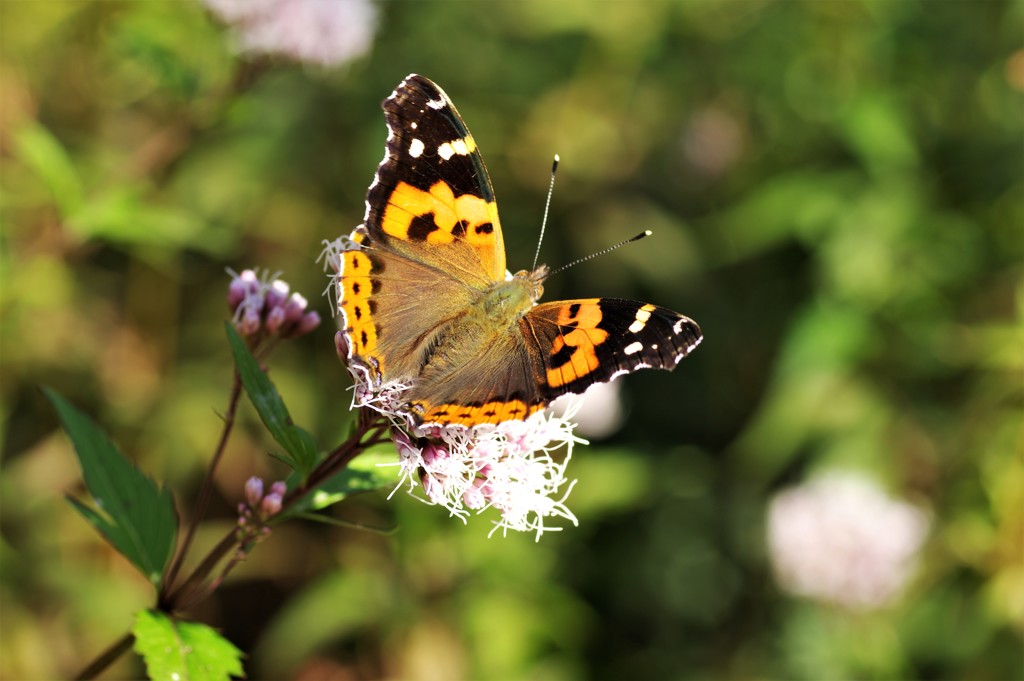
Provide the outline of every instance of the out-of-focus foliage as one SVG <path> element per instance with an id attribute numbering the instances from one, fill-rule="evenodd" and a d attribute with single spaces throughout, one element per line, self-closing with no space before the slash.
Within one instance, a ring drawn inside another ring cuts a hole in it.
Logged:
<path id="1" fill-rule="evenodd" d="M 568 502 L 581 526 L 543 537 L 487 538 L 487 520 L 463 524 L 409 498 L 366 495 L 337 506 L 336 517 L 394 534 L 293 522 L 281 525 L 221 590 L 189 616 L 210 623 L 247 654 L 249 678 L 570 679 L 597 678 L 1020 678 L 1024 607 L 1024 469 L 1021 438 L 1024 65 L 1021 4 L 876 0 L 708 2 L 543 0 L 380 3 L 371 53 L 337 68 L 298 65 L 283 57 L 238 55 L 231 31 L 197 1 L 0 3 L 2 204 L 0 247 L 0 392 L 3 419 L 0 678 L 65 678 L 131 627 L 132 613 L 150 605 L 150 585 L 98 538 L 62 499 L 81 485 L 73 454 L 37 386 L 50 384 L 90 412 L 147 473 L 168 483 L 187 514 L 215 442 L 230 383 L 230 353 L 223 339 L 225 266 L 279 269 L 312 300 L 327 282 L 315 259 L 322 242 L 357 225 L 386 134 L 378 104 L 409 71 L 433 77 L 454 98 L 484 152 L 501 206 L 511 270 L 528 266 L 536 240 L 551 156 L 563 158 L 542 260 L 556 266 L 649 227 L 655 237 L 552 278 L 545 297 L 610 295 L 643 299 L 680 310 L 702 323 L 706 342 L 672 374 L 641 373 L 622 382 L 627 416 L 621 430 L 577 452 L 569 473 L 580 480 Z M 766 554 L 766 509 L 777 491 L 837 467 L 862 471 L 929 515 L 931 530 L 906 593 L 880 610 L 857 611 L 788 595 L 775 584 Z M 277 352 L 272 376 L 297 422 L 314 427 L 317 442 L 340 442 L 349 419 L 345 377 L 327 325 Z M 200 551 L 222 535 L 249 475 L 284 476 L 249 409 L 218 474 L 214 519 L 196 538 Z M 142 661 L 129 655 L 110 674 L 136 678 Z"/>

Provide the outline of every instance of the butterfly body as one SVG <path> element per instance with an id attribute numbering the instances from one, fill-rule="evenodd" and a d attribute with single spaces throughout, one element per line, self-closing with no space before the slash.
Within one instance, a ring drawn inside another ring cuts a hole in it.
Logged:
<path id="1" fill-rule="evenodd" d="M 432 379 L 443 380 L 495 344 L 517 324 L 533 305 L 541 291 L 523 272 L 511 279 L 493 284 L 468 305 L 463 315 L 440 328 L 435 336 L 422 346 L 419 352 L 421 364 L 420 379 L 428 381 Z"/>
<path id="2" fill-rule="evenodd" d="M 398 381 L 409 386 L 407 412 L 417 424 L 473 426 L 529 417 L 562 393 L 581 393 L 590 385 L 639 368 L 673 368 L 702 338 L 695 322 L 664 308 L 632 301 L 602 298 L 539 303 L 548 269 L 544 266 L 507 277 L 503 239 L 493 190 L 476 144 L 448 97 L 430 80 L 411 74 L 383 104 L 389 133 L 385 157 L 368 191 L 364 223 L 351 236 L 358 247 L 343 253 L 339 300 L 350 361 L 361 365 L 379 382 Z"/>

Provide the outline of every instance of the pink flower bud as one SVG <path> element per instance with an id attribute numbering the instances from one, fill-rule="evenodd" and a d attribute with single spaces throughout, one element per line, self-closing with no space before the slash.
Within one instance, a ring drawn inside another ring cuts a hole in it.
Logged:
<path id="1" fill-rule="evenodd" d="M 290 288 L 288 284 L 281 280 L 274 280 L 271 284 L 266 295 L 266 307 L 271 308 L 281 306 L 287 300 Z"/>
<path id="2" fill-rule="evenodd" d="M 299 324 L 295 335 L 298 336 L 304 335 L 316 329 L 321 323 L 321 318 L 317 311 L 311 311 L 303 316 Z"/>
<path id="3" fill-rule="evenodd" d="M 271 493 L 263 497 L 260 507 L 260 514 L 262 518 L 267 519 L 279 513 L 282 507 L 282 496 L 275 493 Z"/>
<path id="4" fill-rule="evenodd" d="M 286 317 L 284 308 L 277 306 L 279 307 L 272 307 L 267 315 L 266 326 L 269 333 L 278 333 L 286 321 L 285 317 Z"/>
<path id="5" fill-rule="evenodd" d="M 270 492 L 272 494 L 276 494 L 282 497 L 286 494 L 287 490 L 287 484 L 283 481 L 276 481 L 271 485 Z"/>
<path id="6" fill-rule="evenodd" d="M 349 348 L 344 333 L 339 330 L 335 335 L 335 343 L 337 355 L 343 363 L 347 363 L 349 358 L 348 356 Z"/>
<path id="7" fill-rule="evenodd" d="M 418 467 L 421 461 L 421 450 L 414 445 L 409 437 L 403 432 L 394 428 L 392 430 L 392 439 L 398 453 L 400 461 L 407 462 L 410 467 Z"/>
<path id="8" fill-rule="evenodd" d="M 241 335 L 246 336 L 251 336 L 257 333 L 260 328 L 261 322 L 259 313 L 251 308 L 246 308 L 242 315 L 241 319 L 236 323 L 236 327 Z"/>
<path id="9" fill-rule="evenodd" d="M 427 498 L 436 503 L 443 503 L 444 497 L 444 487 L 442 482 L 434 476 L 428 475 L 424 475 L 420 480 Z"/>
<path id="10" fill-rule="evenodd" d="M 449 452 L 444 448 L 432 443 L 428 443 L 426 447 L 424 447 L 422 454 L 424 465 L 431 466 L 443 461 L 449 457 Z"/>
<path id="11" fill-rule="evenodd" d="M 233 313 L 245 298 L 247 290 L 247 285 L 240 277 L 236 277 L 231 280 L 228 288 L 227 301 L 230 309 Z"/>
<path id="12" fill-rule="evenodd" d="M 306 300 L 301 294 L 293 293 L 289 298 L 285 308 L 286 319 L 290 322 L 298 322 L 303 316 L 308 304 Z"/>
<path id="13" fill-rule="evenodd" d="M 486 480 L 481 478 L 477 478 L 463 494 L 463 502 L 466 508 L 473 509 L 479 509 L 484 507 L 487 503 L 485 491 Z"/>
<path id="14" fill-rule="evenodd" d="M 253 476 L 245 483 L 245 495 L 248 505 L 254 509 L 260 502 L 263 497 L 264 485 L 263 481 L 259 477 Z"/>
<path id="15" fill-rule="evenodd" d="M 246 269 L 238 276 L 246 285 L 247 293 L 255 293 L 259 291 L 261 287 L 261 285 L 259 277 L 255 270 L 251 269 Z"/>

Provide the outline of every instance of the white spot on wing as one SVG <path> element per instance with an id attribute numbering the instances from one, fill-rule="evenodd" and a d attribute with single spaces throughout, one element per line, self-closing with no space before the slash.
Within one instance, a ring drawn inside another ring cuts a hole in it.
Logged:
<path id="1" fill-rule="evenodd" d="M 469 153 L 469 150 L 466 143 L 464 139 L 459 139 L 452 142 L 452 147 L 455 152 L 460 155 L 465 155 Z"/>
<path id="2" fill-rule="evenodd" d="M 628 328 L 628 332 L 637 333 L 644 328 L 651 315 L 651 312 L 654 308 L 650 305 L 645 305 L 636 311 L 635 320 Z"/>
<path id="3" fill-rule="evenodd" d="M 628 345 L 624 348 L 624 353 L 627 355 L 631 355 L 641 351 L 643 348 L 643 344 L 638 341 L 632 343 Z"/>
<path id="4" fill-rule="evenodd" d="M 436 110 L 440 110 L 446 107 L 446 102 L 442 99 L 437 100 L 427 100 L 427 106 Z"/>
<path id="5" fill-rule="evenodd" d="M 443 160 L 448 160 L 456 153 L 451 143 L 446 142 L 438 147 L 438 154 Z"/>
<path id="6" fill-rule="evenodd" d="M 424 143 L 417 138 L 413 138 L 410 144 L 409 149 L 409 153 L 413 158 L 417 158 L 422 155 L 425 148 Z"/>

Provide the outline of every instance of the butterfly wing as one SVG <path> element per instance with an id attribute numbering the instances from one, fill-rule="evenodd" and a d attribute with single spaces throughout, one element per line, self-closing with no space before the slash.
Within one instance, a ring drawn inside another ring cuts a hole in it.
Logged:
<path id="1" fill-rule="evenodd" d="M 475 426 L 484 423 L 497 423 L 509 420 L 521 420 L 544 408 L 547 402 L 539 383 L 541 379 L 531 359 L 525 338 L 514 328 L 497 337 L 463 365 L 458 371 L 438 379 L 418 382 L 412 389 L 411 404 L 414 416 L 423 424 Z"/>
<path id="2" fill-rule="evenodd" d="M 591 384 L 609 381 L 622 374 L 645 368 L 672 369 L 702 341 L 702 331 L 693 320 L 665 308 L 629 300 L 605 298 L 594 298 L 541 304 L 531 309 L 520 321 L 520 328 L 527 342 L 536 371 L 541 374 L 540 384 L 544 400 L 548 401 L 567 393 L 583 393 Z"/>
<path id="3" fill-rule="evenodd" d="M 458 372 L 437 383 L 421 384 L 415 388 L 413 406 L 422 422 L 443 425 L 453 424 L 472 425 L 523 418 L 545 407 L 553 399 L 567 393 L 582 393 L 591 385 L 643 368 L 672 369 L 701 342 L 702 334 L 697 324 L 689 318 L 664 308 L 629 300 L 596 298 L 540 304 L 530 310 L 518 323 Z"/>
<path id="4" fill-rule="evenodd" d="M 477 293 L 505 277 L 504 247 L 492 187 L 476 144 L 451 101 L 437 85 L 422 76 L 409 75 L 382 104 L 388 131 L 385 156 L 367 193 L 364 225 L 352 235 L 361 248 L 343 253 L 340 280 L 341 311 L 350 357 L 358 358 L 384 380 L 416 379 L 432 339 L 466 312 Z"/>
<path id="5" fill-rule="evenodd" d="M 342 314 L 342 327 L 348 343 L 349 358 L 356 358 L 383 380 L 406 380 L 418 375 L 425 352 L 433 335 L 457 319 L 470 305 L 475 291 L 450 274 L 376 244 L 362 226 L 353 233 L 353 238 L 362 248 L 342 252 L 342 267 L 339 278 L 340 307 Z"/>
<path id="6" fill-rule="evenodd" d="M 414 74 L 407 77 L 382 104 L 389 132 L 385 157 L 367 194 L 364 223 L 372 241 L 407 257 L 456 276 L 468 285 L 482 287 L 505 278 L 506 267 L 503 240 L 493 190 L 481 156 L 465 124 L 447 95 L 429 79 Z"/>

